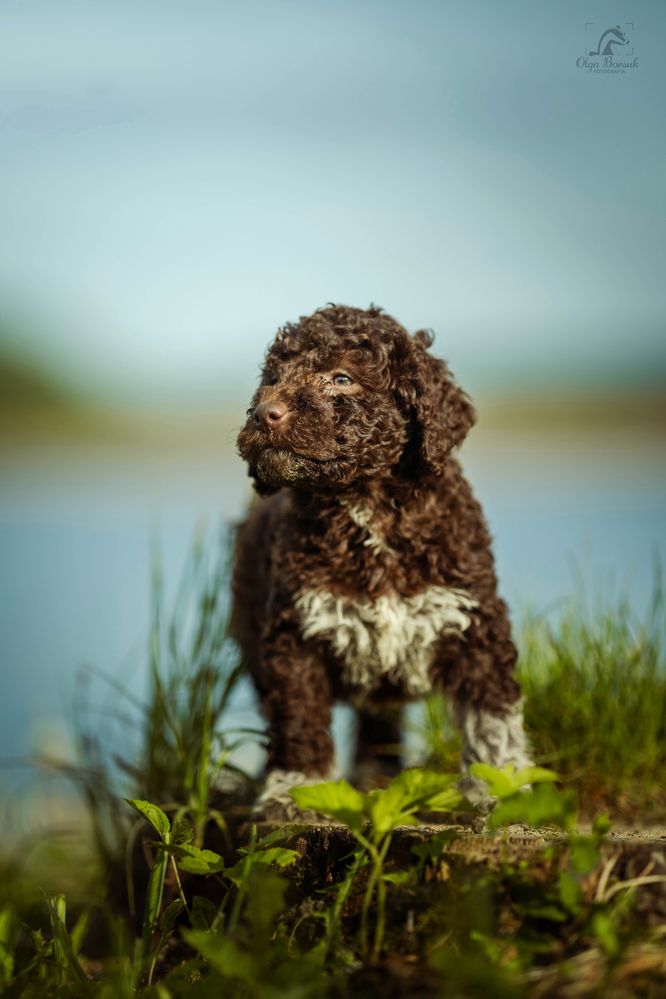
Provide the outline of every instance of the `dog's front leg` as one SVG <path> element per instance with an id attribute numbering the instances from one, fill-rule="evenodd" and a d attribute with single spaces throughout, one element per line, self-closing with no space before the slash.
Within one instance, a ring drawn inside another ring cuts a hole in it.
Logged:
<path id="1" fill-rule="evenodd" d="M 470 627 L 457 645 L 444 646 L 446 663 L 443 673 L 444 687 L 452 702 L 453 715 L 462 737 L 462 777 L 459 787 L 471 803 L 484 811 L 489 811 L 495 803 L 485 783 L 469 773 L 469 768 L 478 761 L 500 769 L 511 764 L 519 771 L 532 765 L 531 750 L 524 730 L 522 703 L 519 686 L 514 675 L 517 654 L 511 635 L 507 608 L 503 601 L 492 593 L 485 595 L 480 607 L 473 615 Z"/>
<path id="2" fill-rule="evenodd" d="M 458 786 L 470 802 L 484 812 L 489 812 L 496 800 L 489 794 L 486 783 L 469 773 L 469 768 L 475 763 L 486 763 L 500 769 L 510 764 L 519 770 L 532 766 L 530 749 L 523 725 L 522 701 L 518 700 L 503 711 L 482 709 L 460 700 L 453 702 L 454 719 L 461 732 L 462 742 L 461 766 L 463 775 Z"/>
<path id="3" fill-rule="evenodd" d="M 268 758 L 265 785 L 253 808 L 255 817 L 270 821 L 298 820 L 305 817 L 297 808 L 289 793 L 291 788 L 328 779 L 332 775 L 334 760 L 334 745 L 331 730 L 331 716 L 332 698 L 329 680 L 322 657 L 318 656 L 316 646 L 305 642 L 296 628 L 285 627 L 264 638 L 260 674 L 256 679 L 262 710 L 268 722 Z"/>

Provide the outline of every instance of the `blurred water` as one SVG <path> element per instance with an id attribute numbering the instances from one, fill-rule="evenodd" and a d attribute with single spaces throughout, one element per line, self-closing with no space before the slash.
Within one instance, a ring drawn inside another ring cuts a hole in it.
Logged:
<path id="1" fill-rule="evenodd" d="M 31 447 L 3 455 L 3 474 L 0 486 L 0 623 L 3 657 L 0 705 L 0 758 L 17 758 L 38 746 L 62 747 L 71 719 L 76 673 L 83 663 L 91 663 L 140 692 L 146 677 L 151 542 L 157 537 L 168 583 L 175 586 L 198 522 L 213 525 L 238 518 L 250 491 L 243 466 L 225 448 L 167 452 L 158 457 L 138 450 L 60 445 Z M 638 614 L 644 612 L 651 592 L 653 561 L 666 536 L 666 478 L 662 446 L 658 440 L 556 438 L 526 435 L 481 435 L 465 447 L 465 464 L 486 510 L 494 536 L 501 587 L 517 617 L 527 605 L 543 609 L 573 590 L 572 564 L 576 563 L 591 598 L 626 591 Z M 251 722 L 251 693 L 239 691 L 236 722 Z M 0 783 L 16 784 L 22 771 L 11 768 L 0 774 Z M 115 697 L 98 684 L 108 705 Z M 338 730 L 349 723 L 347 715 L 340 715 Z"/>

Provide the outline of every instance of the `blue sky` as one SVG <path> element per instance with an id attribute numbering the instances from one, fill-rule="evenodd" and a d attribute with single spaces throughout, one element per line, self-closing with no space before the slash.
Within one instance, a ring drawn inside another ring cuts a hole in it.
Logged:
<path id="1" fill-rule="evenodd" d="M 368 0 L 249 2 L 2 0 L 0 14 L 0 312 L 7 316 L 5 343 L 84 384 L 98 397 L 161 402 L 189 396 L 208 402 L 248 390 L 265 345 L 278 325 L 329 301 L 382 305 L 410 327 L 433 326 L 439 352 L 474 383 L 495 385 L 523 376 L 587 382 L 624 371 L 628 376 L 666 368 L 665 321 L 666 5 L 659 2 L 468 2 Z M 621 75 L 591 75 L 575 62 L 606 27 L 622 24 L 639 65 Z"/>

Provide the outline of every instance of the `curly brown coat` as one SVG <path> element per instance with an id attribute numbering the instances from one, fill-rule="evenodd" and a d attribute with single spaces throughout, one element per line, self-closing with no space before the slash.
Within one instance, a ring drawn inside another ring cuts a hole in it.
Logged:
<path id="1" fill-rule="evenodd" d="M 282 328 L 267 353 L 263 375 L 237 443 L 261 497 L 238 528 L 233 583 L 232 630 L 255 685 L 268 725 L 270 770 L 285 773 L 289 783 L 330 774 L 334 756 L 330 710 L 337 699 L 354 704 L 360 710 L 359 763 L 385 756 L 386 743 L 397 739 L 395 706 L 439 686 L 451 699 L 464 736 L 463 767 L 479 759 L 500 765 L 511 760 L 521 765 L 528 761 L 520 717 L 519 689 L 513 674 L 516 658 L 506 605 L 498 595 L 491 540 L 481 509 L 453 454 L 476 419 L 471 402 L 455 383 L 446 364 L 428 352 L 433 335 L 421 330 L 412 336 L 390 316 L 375 307 L 367 310 L 331 305 Z"/>

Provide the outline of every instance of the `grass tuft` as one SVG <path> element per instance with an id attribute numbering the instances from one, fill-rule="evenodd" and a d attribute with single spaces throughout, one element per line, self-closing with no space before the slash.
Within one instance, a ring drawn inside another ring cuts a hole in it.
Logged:
<path id="1" fill-rule="evenodd" d="M 251 736 L 243 732 L 234 734 L 226 725 L 231 700 L 240 676 L 237 650 L 227 635 L 229 559 L 228 535 L 224 531 L 216 542 L 205 544 L 202 535 L 196 538 L 172 606 L 167 610 L 159 558 L 153 559 L 151 618 L 148 654 L 148 689 L 140 699 L 112 677 L 106 678 L 115 705 L 112 713 L 101 711 L 90 703 L 88 688 L 77 707 L 78 764 L 71 766 L 51 764 L 52 768 L 64 772 L 77 785 L 87 808 L 97 849 L 106 864 L 112 864 L 125 849 L 131 817 L 122 799 L 146 799 L 192 823 L 197 844 L 202 842 L 205 825 L 211 819 L 224 828 L 224 821 L 211 805 L 222 776 L 247 783 L 248 777 L 232 765 L 232 753 Z M 113 726 L 100 727 L 100 716 L 110 716 Z"/>
<path id="2" fill-rule="evenodd" d="M 539 761 L 551 764 L 567 779 L 577 783 L 588 806 L 595 807 L 606 801 L 620 811 L 638 807 L 663 814 L 666 809 L 666 673 L 663 586 L 657 574 L 649 610 L 643 621 L 637 618 L 625 597 L 610 605 L 591 610 L 583 598 L 569 600 L 555 617 L 534 614 L 527 619 L 521 637 L 520 677 L 525 697 L 526 720 Z"/>
<path id="3" fill-rule="evenodd" d="M 625 597 L 592 608 L 581 590 L 551 614 L 528 614 L 518 630 L 519 660 L 518 671 L 525 701 L 525 719 L 537 762 L 555 768 L 565 780 L 577 786 L 583 811 L 590 813 L 601 807 L 628 818 L 640 813 L 642 821 L 666 818 L 666 662 L 664 589 L 658 568 L 646 617 L 639 620 Z M 459 760 L 460 742 L 444 698 L 435 693 L 427 699 L 417 726 L 426 766 L 448 773 Z"/>

